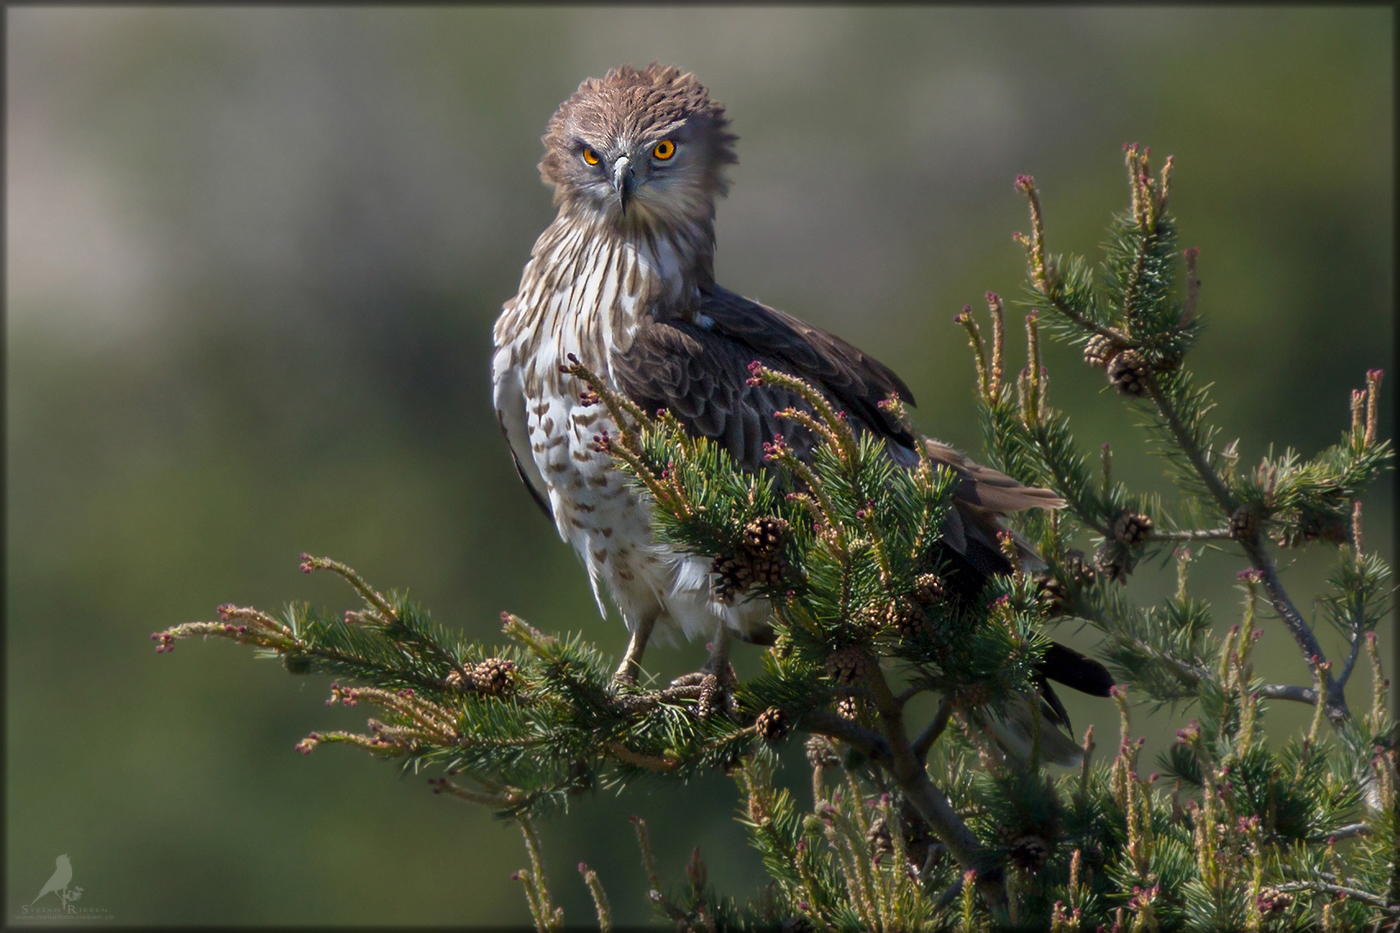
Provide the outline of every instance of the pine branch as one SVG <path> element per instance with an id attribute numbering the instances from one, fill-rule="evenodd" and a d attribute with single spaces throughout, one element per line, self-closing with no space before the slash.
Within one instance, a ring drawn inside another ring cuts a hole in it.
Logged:
<path id="1" fill-rule="evenodd" d="M 1277 890 L 1282 892 L 1305 891 L 1314 891 L 1345 896 L 1382 909 L 1392 915 L 1400 914 L 1400 904 L 1392 903 L 1381 897 L 1353 887 L 1324 881 L 1297 881 L 1281 883 L 1275 886 Z"/>
<path id="2" fill-rule="evenodd" d="M 1217 460 L 1233 471 L 1233 445 L 1224 457 L 1211 446 L 1215 430 L 1204 421 L 1208 406 L 1204 390 L 1193 389 L 1179 362 L 1198 327 L 1199 282 L 1194 249 L 1185 252 L 1188 294 L 1184 306 L 1170 302 L 1173 229 L 1166 211 L 1171 163 L 1170 157 L 1158 184 L 1151 179 L 1145 150 L 1126 146 L 1133 210 L 1116 221 L 1108 249 L 1112 315 L 1106 318 L 1093 294 L 1092 283 L 1079 272 L 1066 278 L 1046 256 L 1040 199 L 1031 179 L 1021 176 L 1016 184 L 1031 203 L 1032 235 L 1020 238 L 1028 250 L 1033 296 L 1051 305 L 1063 334 L 1080 341 L 1090 337 L 1104 342 L 1095 352 L 1114 378 L 1112 359 L 1136 352 L 1135 364 L 1118 369 L 1128 380 L 1119 389 L 1149 399 L 1169 462 L 1179 465 L 1178 475 L 1188 491 L 1202 496 L 1231 523 L 1227 528 L 1168 530 L 1154 533 L 1159 541 L 1233 539 L 1240 544 L 1276 612 L 1306 658 L 1326 661 L 1319 642 L 1288 594 L 1263 539 L 1260 515 L 1275 511 L 1300 514 L 1300 535 L 1315 534 L 1317 505 L 1352 495 L 1389 456 L 1387 443 L 1377 443 L 1375 417 L 1379 370 L 1368 374 L 1366 392 L 1353 394 L 1353 428 L 1342 443 L 1305 466 L 1292 459 L 1259 468 L 1267 483 L 1256 491 L 1246 482 L 1237 491 L 1217 468 Z M 1085 524 L 1108 537 L 1103 504 L 1092 495 L 1082 460 L 1069 453 L 1065 423 L 1028 418 L 1029 434 L 1017 441 L 1017 427 L 1004 416 L 993 416 L 987 432 L 1005 467 L 1020 458 L 1024 469 L 1013 474 L 1028 482 L 1045 476 Z M 1350 623 L 1351 653 L 1340 678 L 1324 670 L 1323 710 L 1334 727 L 1341 728 L 1350 718 L 1344 691 L 1366 622 Z M 1005 403 L 989 395 L 984 374 L 981 393 L 986 407 L 995 413 Z M 1032 368 L 1038 373 L 1032 334 Z M 979 374 L 987 370 L 979 351 Z M 1023 452 L 1033 453 L 1030 471 Z"/>
<path id="3" fill-rule="evenodd" d="M 1279 577 L 1271 556 L 1263 544 L 1258 529 L 1235 537 L 1259 577 L 1277 614 L 1297 643 L 1305 658 L 1326 659 L 1320 643 L 1289 597 Z M 1152 375 L 1147 376 L 1148 391 L 1164 423 L 1181 451 L 1191 464 L 1200 480 L 1224 514 L 1233 515 L 1239 506 L 1238 501 L 1214 469 L 1198 443 L 1197 433 L 1188 429 L 1172 399 Z M 1325 705 L 1327 717 L 1338 728 L 1351 717 L 1344 695 L 1344 684 L 1333 679 L 1329 672 L 1326 676 Z"/>
<path id="4" fill-rule="evenodd" d="M 755 365 L 750 379 L 784 393 L 793 440 L 766 445 L 766 470 L 746 474 L 718 444 L 687 434 L 674 415 L 649 416 L 574 359 L 565 367 L 610 414 L 619 435 L 598 440 L 653 512 L 655 539 L 708 564 L 720 601 L 766 600 L 776 638 L 759 675 L 742 682 L 690 679 L 649 690 L 613 681 L 611 660 L 577 635 L 548 634 L 504 613 L 505 648 L 464 642 L 399 593 L 383 594 L 343 563 L 303 555 L 303 569 L 336 572 L 363 604 L 343 614 L 293 604 L 281 615 L 223 605 L 218 621 L 190 623 L 153 634 L 161 655 L 189 636 L 224 638 L 281 661 L 292 674 L 334 673 L 330 702 L 375 707 L 364 732 L 311 732 L 297 750 L 342 744 L 432 775 L 432 792 L 490 808 L 520 825 L 530 865 L 518 873 L 537 929 L 549 933 L 565 922 L 551 896 L 534 822 L 589 789 L 727 771 L 741 789 L 741 820 L 773 883 L 745 908 L 715 896 L 696 848 L 679 892 L 663 889 L 644 822 L 634 819 L 653 908 L 679 930 L 1020 928 L 1154 930 L 1338 928 L 1392 922 L 1400 912 L 1400 728 L 1392 721 L 1374 632 L 1392 606 L 1388 566 L 1363 549 L 1358 495 L 1392 455 L 1377 433 L 1379 370 L 1351 397 L 1352 424 L 1339 443 L 1306 461 L 1290 449 L 1240 476 L 1235 444 L 1216 450 L 1207 390 L 1194 387 L 1181 361 L 1199 329 L 1195 251 L 1177 254 L 1167 209 L 1170 166 L 1154 181 L 1144 151 L 1128 148 L 1132 209 L 1113 220 L 1101 288 L 1081 261 L 1046 254 L 1040 199 L 1028 177 L 1017 182 L 1031 202 L 1032 232 L 1026 243 L 1036 310 L 1026 317 L 1027 369 L 1007 380 L 1004 305 L 990 293 L 990 348 L 967 311 L 958 317 L 974 349 L 980 412 L 992 464 L 1024 483 L 1052 487 L 1068 504 L 1055 514 L 1021 513 L 1000 543 L 1013 566 L 1021 563 L 1018 540 L 1044 555 L 1044 574 L 1023 566 L 970 597 L 950 593 L 950 546 L 942 539 L 959 476 L 927 458 L 905 470 L 841 414 L 835 400 L 802 378 Z M 1005 698 L 1034 696 L 1049 617 L 1081 617 L 1104 636 L 1099 651 L 1137 698 L 1159 706 L 1190 702 L 1197 715 L 1160 760 L 1167 783 L 1138 763 L 1143 740 L 1132 738 L 1126 686 L 1114 690 L 1123 725 L 1116 755 L 1098 763 L 1090 727 L 1077 772 L 1053 778 L 1041 770 L 1043 713 L 1031 704 L 1028 759 L 1011 754 L 979 727 L 1010 711 Z M 1181 504 L 1134 493 L 1112 477 L 1110 449 L 1091 459 L 1077 450 L 1067 416 L 1051 408 L 1040 352 L 1040 326 L 1084 348 L 1121 394 L 1137 398 L 1184 496 Z M 1290 547 L 1316 538 L 1338 546 L 1339 559 L 1319 606 L 1350 645 L 1337 677 L 1283 588 L 1265 537 Z M 1189 542 L 1236 540 L 1252 563 L 1240 577 L 1241 623 L 1217 638 L 1210 607 L 1188 594 Z M 1265 598 L 1308 658 L 1313 686 L 1262 683 L 1250 659 Z M 1121 589 L 1136 564 L 1176 545 L 1177 593 L 1153 605 L 1133 605 Z M 774 780 L 779 747 L 806 733 L 813 805 L 805 812 Z M 1280 746 L 1264 731 L 1269 701 L 1312 704 L 1310 728 Z M 1374 689 L 1369 713 L 1352 718 L 1342 692 L 1366 647 Z M 612 927 L 612 909 L 596 873 L 579 863 L 602 930 Z M 910 699 L 927 691 L 940 697 L 931 722 L 913 723 Z M 1077 534 L 1103 537 L 1092 559 L 1069 546 Z M 1185 258 L 1185 298 L 1174 298 L 1175 263 Z M 880 406 L 894 420 L 907 418 L 896 399 Z"/>
<path id="5" fill-rule="evenodd" d="M 912 748 L 916 757 L 920 762 L 924 761 L 933 745 L 941 736 L 949 723 L 954 707 L 953 701 L 949 697 L 944 697 L 933 720 L 927 725 L 914 742 Z"/>
<path id="6" fill-rule="evenodd" d="M 1257 688 L 1260 695 L 1267 699 L 1281 699 L 1304 703 L 1310 705 L 1315 704 L 1317 700 L 1315 691 L 1311 688 L 1291 685 L 1264 685 Z"/>
<path id="7" fill-rule="evenodd" d="M 1154 532 L 1154 538 L 1163 541 L 1177 541 L 1184 542 L 1210 540 L 1229 540 L 1232 536 L 1229 527 L 1209 529 L 1163 530 Z"/>

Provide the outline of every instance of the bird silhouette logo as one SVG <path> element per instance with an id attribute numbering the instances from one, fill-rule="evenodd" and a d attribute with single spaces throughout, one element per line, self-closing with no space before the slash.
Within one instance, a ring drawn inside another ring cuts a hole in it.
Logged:
<path id="1" fill-rule="evenodd" d="M 72 880 L 73 872 L 72 863 L 67 854 L 62 854 L 56 857 L 56 869 L 36 898 L 31 902 L 31 906 L 48 893 L 55 893 L 64 904 L 79 897 L 82 889 L 76 886 L 70 893 L 69 885 Z"/>

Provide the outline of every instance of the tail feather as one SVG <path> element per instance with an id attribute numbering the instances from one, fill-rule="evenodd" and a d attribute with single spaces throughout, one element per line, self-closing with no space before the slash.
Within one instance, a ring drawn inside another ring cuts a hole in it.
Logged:
<path id="1" fill-rule="evenodd" d="M 1040 669 L 1045 676 L 1080 692 L 1099 697 L 1108 697 L 1115 684 L 1112 676 L 1102 664 L 1066 646 L 1052 642 L 1043 657 Z"/>
<path id="2" fill-rule="evenodd" d="M 976 462 L 949 446 L 930 438 L 924 438 L 925 453 L 936 463 L 945 465 L 957 472 L 960 482 L 953 493 L 958 499 L 991 512 L 1013 512 L 1035 507 L 1054 509 L 1064 507 L 1067 502 L 1050 490 L 1026 486 L 1006 474 Z"/>
<path id="3" fill-rule="evenodd" d="M 988 736 L 1007 757 L 1019 763 L 1028 763 L 1035 753 L 1038 733 L 1039 761 L 1070 767 L 1080 762 L 1083 751 L 1063 729 L 1068 727 L 1067 716 L 1062 719 L 1063 707 L 1045 684 L 1038 695 L 1019 693 L 1008 698 L 998 710 L 989 705 L 973 710 L 969 718 Z M 1059 706 L 1059 716 L 1053 708 Z"/>

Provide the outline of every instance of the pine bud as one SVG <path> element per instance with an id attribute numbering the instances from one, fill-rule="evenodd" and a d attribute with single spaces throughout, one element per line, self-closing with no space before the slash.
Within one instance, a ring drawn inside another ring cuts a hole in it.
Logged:
<path id="1" fill-rule="evenodd" d="M 1127 547 L 1135 547 L 1144 542 L 1150 535 L 1155 525 L 1150 518 L 1144 514 L 1128 511 L 1124 511 L 1115 519 L 1112 530 L 1114 540 Z"/>
<path id="2" fill-rule="evenodd" d="M 830 654 L 826 663 L 827 675 L 839 683 L 848 686 L 863 678 L 868 670 L 868 661 L 864 652 L 859 648 L 853 646 L 838 649 Z"/>
<path id="3" fill-rule="evenodd" d="M 700 854 L 700 849 L 697 845 L 693 850 L 691 857 L 685 867 L 687 878 L 698 896 L 707 883 L 707 868 Z"/>
<path id="4" fill-rule="evenodd" d="M 1150 370 L 1141 355 L 1132 350 L 1123 350 L 1114 356 L 1106 365 L 1109 382 L 1122 394 L 1134 397 L 1141 397 L 1147 394 Z"/>
<path id="5" fill-rule="evenodd" d="M 770 707 L 758 715 L 755 721 L 756 732 L 764 740 L 770 742 L 777 742 L 786 737 L 790 729 L 790 723 L 786 714 L 780 709 Z"/>

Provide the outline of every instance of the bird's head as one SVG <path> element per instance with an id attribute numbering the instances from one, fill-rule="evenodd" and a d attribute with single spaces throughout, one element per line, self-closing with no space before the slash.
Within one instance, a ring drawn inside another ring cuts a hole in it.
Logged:
<path id="1" fill-rule="evenodd" d="M 663 232 L 672 225 L 708 226 L 713 222 L 715 198 L 727 192 L 722 166 L 736 161 L 732 147 L 736 137 L 728 131 L 724 109 L 690 73 L 654 63 L 641 70 L 628 66 L 611 69 L 602 79 L 587 79 L 556 111 L 543 138 L 547 152 L 539 167 L 544 180 L 555 187 L 555 203 L 591 213 L 623 230 Z"/>

